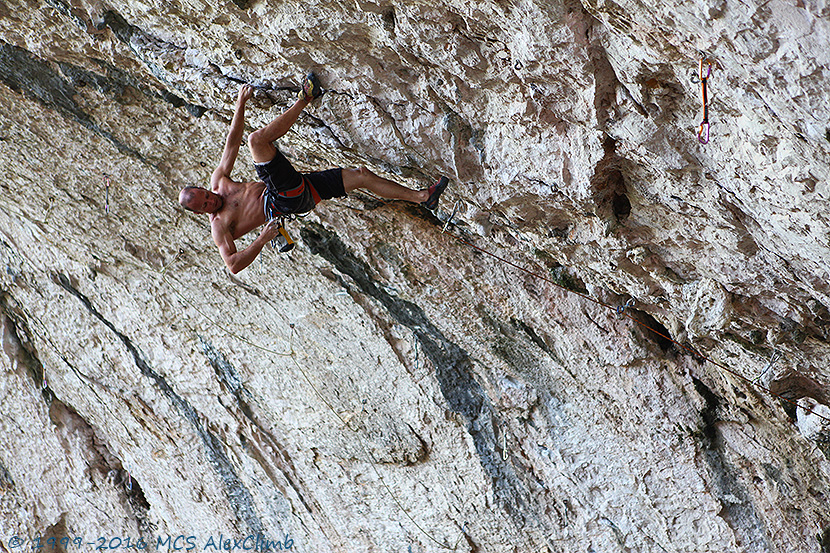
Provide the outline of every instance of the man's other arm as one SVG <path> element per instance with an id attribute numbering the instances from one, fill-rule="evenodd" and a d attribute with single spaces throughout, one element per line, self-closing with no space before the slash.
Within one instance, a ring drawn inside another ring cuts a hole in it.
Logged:
<path id="1" fill-rule="evenodd" d="M 276 220 L 266 223 L 261 232 L 253 242 L 248 247 L 238 252 L 232 235 L 227 230 L 222 228 L 217 224 L 212 225 L 212 236 L 222 258 L 231 273 L 236 274 L 251 264 L 256 258 L 267 243 L 279 234 L 278 226 L 278 222 Z"/>
<path id="2" fill-rule="evenodd" d="M 240 90 L 237 98 L 234 116 L 230 125 L 225 145 L 220 163 L 213 173 L 211 180 L 212 184 L 219 180 L 223 176 L 229 178 L 237 158 L 244 131 L 245 117 L 245 103 L 253 96 L 253 90 L 249 85 L 244 85 Z"/>

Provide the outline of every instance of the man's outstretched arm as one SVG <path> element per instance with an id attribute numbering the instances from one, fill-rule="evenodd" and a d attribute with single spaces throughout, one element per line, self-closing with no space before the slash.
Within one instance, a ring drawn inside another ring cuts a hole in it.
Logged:
<path id="1" fill-rule="evenodd" d="M 248 85 L 243 85 L 240 89 L 237 97 L 235 113 L 231 123 L 220 163 L 213 173 L 212 181 L 222 176 L 230 178 L 230 174 L 236 161 L 244 132 L 245 116 L 245 104 L 253 95 L 253 88 Z"/>
<path id="2" fill-rule="evenodd" d="M 212 227 L 212 236 L 219 250 L 220 254 L 228 269 L 231 273 L 236 274 L 251 264 L 256 258 L 266 244 L 276 237 L 279 232 L 279 226 L 277 220 L 272 220 L 266 224 L 261 232 L 255 240 L 246 248 L 240 252 L 237 249 L 233 238 L 229 232 L 216 226 Z"/>

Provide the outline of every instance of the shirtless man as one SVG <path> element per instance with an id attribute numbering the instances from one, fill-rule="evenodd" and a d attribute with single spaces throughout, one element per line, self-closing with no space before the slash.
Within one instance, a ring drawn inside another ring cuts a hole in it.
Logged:
<path id="1" fill-rule="evenodd" d="M 421 204 L 429 209 L 436 209 L 441 192 L 446 188 L 447 180 L 444 176 L 436 184 L 425 190 L 413 190 L 378 176 L 364 167 L 356 169 L 334 169 L 315 173 L 301 174 L 295 170 L 273 143 L 287 133 L 307 105 L 322 94 L 319 83 L 312 74 L 305 78 L 299 98 L 294 105 L 264 127 L 251 133 L 248 138 L 248 144 L 257 173 L 261 180 L 256 182 L 236 182 L 229 177 L 237 158 L 244 128 L 245 104 L 253 95 L 253 88 L 245 84 L 239 91 L 235 110 L 220 163 L 211 176 L 211 189 L 187 187 L 180 192 L 179 201 L 182 206 L 197 213 L 209 213 L 212 236 L 222 258 L 230 271 L 235 274 L 251 264 L 266 244 L 278 235 L 280 214 L 309 212 L 321 200 L 344 196 L 357 188 L 365 188 L 384 198 L 405 200 Z M 261 225 L 265 225 L 257 238 L 244 250 L 238 252 L 234 241 Z"/>

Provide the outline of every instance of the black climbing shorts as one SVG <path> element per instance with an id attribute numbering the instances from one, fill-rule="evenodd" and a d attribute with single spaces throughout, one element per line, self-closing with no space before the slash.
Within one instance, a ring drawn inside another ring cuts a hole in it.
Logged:
<path id="1" fill-rule="evenodd" d="M 346 197 L 341 168 L 336 168 L 323 171 L 308 173 L 304 175 L 318 193 L 321 199 L 325 200 L 337 197 Z"/>
<path id="2" fill-rule="evenodd" d="M 269 163 L 254 163 L 258 177 L 266 184 L 265 197 L 265 214 L 269 218 L 283 214 L 301 214 L 312 210 L 319 200 L 346 196 L 343 182 L 341 169 L 332 169 L 303 175 L 296 170 L 282 153 L 277 149 L 274 157 Z"/>

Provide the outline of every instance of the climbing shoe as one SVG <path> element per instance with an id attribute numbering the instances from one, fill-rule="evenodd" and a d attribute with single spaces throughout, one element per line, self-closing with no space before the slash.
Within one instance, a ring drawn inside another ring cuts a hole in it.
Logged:
<path id="1" fill-rule="evenodd" d="M 303 80 L 299 94 L 299 99 L 302 100 L 310 101 L 320 97 L 324 92 L 316 75 L 311 71 Z"/>
<path id="2" fill-rule="evenodd" d="M 449 182 L 446 177 L 442 176 L 437 183 L 429 187 L 429 196 L 427 200 L 420 204 L 431 211 L 437 208 L 440 196 L 447 186 Z"/>

